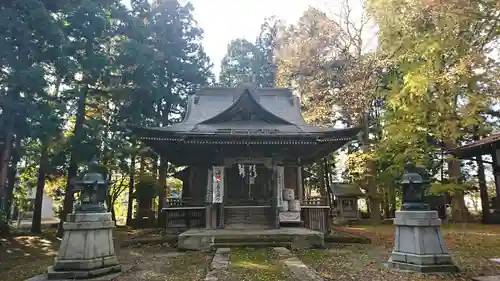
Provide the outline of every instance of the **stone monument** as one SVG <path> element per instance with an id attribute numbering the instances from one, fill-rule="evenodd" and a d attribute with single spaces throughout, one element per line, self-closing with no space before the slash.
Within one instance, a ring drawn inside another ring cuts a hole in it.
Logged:
<path id="1" fill-rule="evenodd" d="M 114 223 L 111 218 L 111 214 L 107 212 L 104 205 L 108 191 L 108 185 L 113 182 L 106 181 L 103 175 L 99 171 L 99 164 L 94 160 L 88 165 L 88 173 L 80 180 L 74 183 L 74 192 L 80 192 L 79 202 L 75 208 L 75 212 L 67 216 L 67 220 L 64 224 L 64 231 L 63 238 L 54 265 L 49 267 L 46 274 L 28 280 L 61 280 L 90 279 L 100 277 L 98 280 L 110 280 L 116 277 L 117 273 L 121 272 L 121 267 L 118 263 L 115 253 L 112 234 Z"/>
<path id="2" fill-rule="evenodd" d="M 387 264 L 388 268 L 407 270 L 425 273 L 455 272 L 459 270 L 454 264 L 448 251 L 444 243 L 442 234 L 440 229 L 441 221 L 437 212 L 429 210 L 429 206 L 424 201 L 425 192 L 429 189 L 430 178 L 425 168 L 417 167 L 411 163 L 405 165 L 405 173 L 399 183 L 402 185 L 403 193 L 403 201 L 402 210 L 396 212 L 396 217 L 394 223 L 396 227 L 395 242 L 394 248 Z"/>

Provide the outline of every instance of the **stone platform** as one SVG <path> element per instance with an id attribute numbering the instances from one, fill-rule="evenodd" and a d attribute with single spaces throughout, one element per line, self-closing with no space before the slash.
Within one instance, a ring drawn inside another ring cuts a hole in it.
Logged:
<path id="1" fill-rule="evenodd" d="M 395 245 L 387 266 L 391 268 L 427 273 L 457 272 L 459 270 L 453 262 L 449 253 L 444 243 L 440 228 L 441 222 L 436 211 L 397 211 L 394 223 L 396 226 Z"/>
<path id="2" fill-rule="evenodd" d="M 296 228 L 288 228 L 268 229 L 190 229 L 182 233 L 178 237 L 178 248 L 184 250 L 208 250 L 212 248 L 225 247 L 241 247 L 248 246 L 257 247 L 262 246 L 285 245 L 296 249 L 322 247 L 324 246 L 324 234 L 320 232 L 304 228 Z"/>
<path id="3" fill-rule="evenodd" d="M 103 276 L 112 275 L 121 271 L 121 266 L 118 264 L 114 248 L 112 231 L 114 226 L 110 213 L 76 213 L 68 215 L 67 220 L 64 224 L 64 233 L 57 257 L 53 266 L 48 267 L 46 274 L 47 280 L 58 280 L 89 279 Z"/>

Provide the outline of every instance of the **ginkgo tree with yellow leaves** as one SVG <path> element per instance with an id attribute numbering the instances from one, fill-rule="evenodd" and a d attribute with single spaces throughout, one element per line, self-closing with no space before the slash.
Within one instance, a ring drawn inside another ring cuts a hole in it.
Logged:
<path id="1" fill-rule="evenodd" d="M 488 55 L 489 48 L 494 47 L 500 35 L 498 16 L 500 11 L 494 1 L 481 1 L 472 4 L 467 1 L 450 1 L 446 3 L 427 1 L 371 0 L 370 9 L 380 29 L 379 55 L 388 59 L 384 62 L 387 68 L 388 84 L 383 93 L 386 105 L 382 118 L 383 134 L 377 149 L 378 155 L 393 153 L 391 165 L 400 166 L 406 161 L 410 159 L 431 168 L 440 150 L 451 150 L 470 138 L 479 127 L 483 135 L 494 129 L 491 124 L 485 122 L 490 118 L 486 115 L 494 111 L 491 106 L 499 103 L 498 80 L 490 78 L 499 76 L 498 67 Z M 460 161 L 450 156 L 446 159 L 447 177 L 445 189 L 452 195 L 452 216 L 456 221 L 466 220 L 468 215 L 464 197 L 467 187 L 463 180 Z"/>

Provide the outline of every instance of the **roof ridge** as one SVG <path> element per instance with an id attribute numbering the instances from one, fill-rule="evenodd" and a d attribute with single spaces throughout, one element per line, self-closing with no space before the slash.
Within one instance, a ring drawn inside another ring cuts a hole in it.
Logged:
<path id="1" fill-rule="evenodd" d="M 287 88 L 267 88 L 251 87 L 248 86 L 244 87 L 205 87 L 201 88 L 194 93 L 194 95 L 230 95 L 239 94 L 239 95 L 243 94 L 245 90 L 248 90 L 254 94 L 258 96 L 293 96 L 293 92 Z"/>

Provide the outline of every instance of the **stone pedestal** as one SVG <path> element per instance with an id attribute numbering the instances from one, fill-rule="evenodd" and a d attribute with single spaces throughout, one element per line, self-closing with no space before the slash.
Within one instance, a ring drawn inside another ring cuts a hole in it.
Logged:
<path id="1" fill-rule="evenodd" d="M 54 265 L 48 268 L 47 273 L 47 280 L 53 280 L 76 279 L 88 279 L 113 273 L 120 272 L 121 268 L 117 261 L 114 248 L 114 244 L 112 236 L 112 230 L 114 226 L 110 213 L 75 213 L 69 215 L 64 225 L 64 235 Z"/>
<path id="2" fill-rule="evenodd" d="M 455 272 L 459 270 L 454 264 L 448 251 L 444 243 L 440 228 L 441 222 L 436 211 L 397 211 L 394 223 L 396 227 L 395 242 L 394 249 L 387 265 L 390 268 L 415 271 L 425 273 L 450 272 Z"/>
<path id="3" fill-rule="evenodd" d="M 287 211 L 289 212 L 279 212 L 279 218 L 280 222 L 300 222 L 300 212 L 293 212 Z"/>

